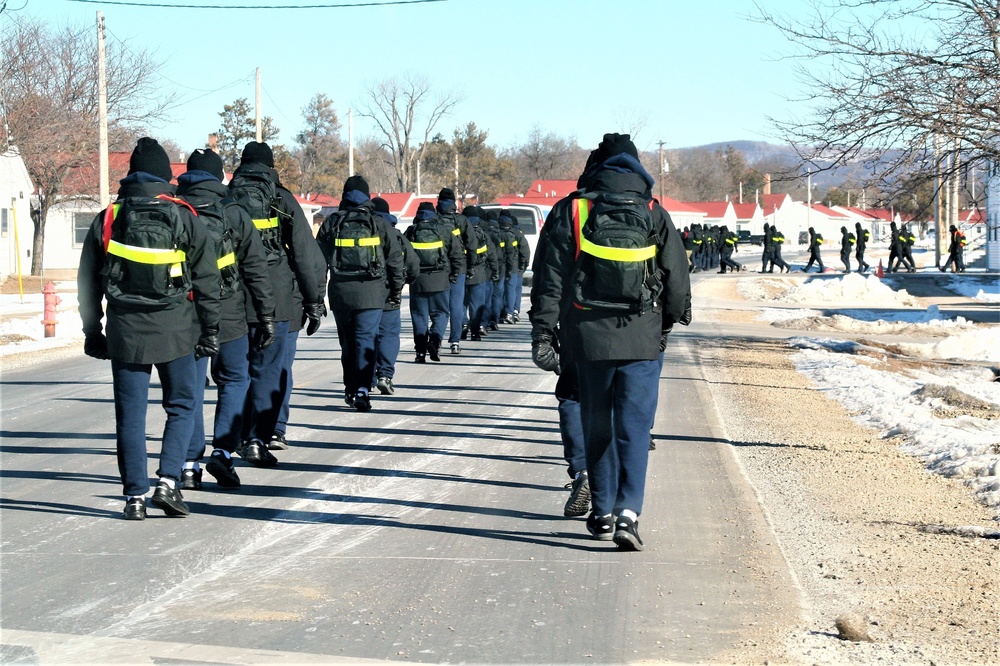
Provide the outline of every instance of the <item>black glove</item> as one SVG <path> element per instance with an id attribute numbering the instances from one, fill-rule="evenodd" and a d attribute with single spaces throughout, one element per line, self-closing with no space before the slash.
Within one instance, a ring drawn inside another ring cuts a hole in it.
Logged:
<path id="1" fill-rule="evenodd" d="M 219 354 L 219 341 L 218 337 L 219 329 L 217 327 L 203 328 L 194 350 L 196 359 L 207 357 L 213 357 Z"/>
<path id="2" fill-rule="evenodd" d="M 456 273 L 455 275 L 451 275 L 449 276 L 449 280 L 451 284 L 456 284 L 458 281 L 458 276 Z"/>
<path id="3" fill-rule="evenodd" d="M 401 307 L 401 293 L 395 293 L 389 295 L 387 302 L 393 307 Z"/>
<path id="4" fill-rule="evenodd" d="M 659 345 L 659 349 L 661 353 L 665 351 L 667 344 L 669 334 L 672 330 L 672 325 L 661 331 L 661 335 Z"/>
<path id="5" fill-rule="evenodd" d="M 276 334 L 274 318 L 273 314 L 269 315 L 261 315 L 254 335 L 253 344 L 254 351 L 262 351 L 273 344 L 276 340 Z"/>
<path id="6" fill-rule="evenodd" d="M 317 302 L 308 302 L 303 305 L 303 316 L 301 325 L 306 327 L 306 332 L 307 336 L 311 336 L 319 329 L 321 318 L 327 314 L 325 303 L 322 301 Z M 308 325 L 305 324 L 308 320 Z"/>
<path id="7" fill-rule="evenodd" d="M 678 323 L 686 326 L 690 324 L 692 320 L 692 307 L 690 297 L 688 297 L 686 304 L 685 309 Z"/>
<path id="8" fill-rule="evenodd" d="M 491 279 L 493 281 L 491 282 L 497 283 L 500 281 L 500 277 L 498 274 L 494 274 Z"/>
<path id="9" fill-rule="evenodd" d="M 90 333 L 85 336 L 84 350 L 85 354 L 91 357 L 102 360 L 108 360 L 110 357 L 108 353 L 106 336 L 102 333 Z"/>
<path id="10" fill-rule="evenodd" d="M 557 372 L 559 368 L 559 357 L 553 345 L 553 339 L 551 335 L 547 334 L 539 334 L 532 337 L 532 361 L 536 366 L 544 371 L 551 372 Z"/>

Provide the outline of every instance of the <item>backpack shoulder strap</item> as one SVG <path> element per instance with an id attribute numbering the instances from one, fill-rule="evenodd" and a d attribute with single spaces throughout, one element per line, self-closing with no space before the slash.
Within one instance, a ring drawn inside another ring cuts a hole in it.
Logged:
<path id="1" fill-rule="evenodd" d="M 104 214 L 103 237 L 103 244 L 105 253 L 107 253 L 111 238 L 112 228 L 113 223 L 121 204 L 119 203 L 112 203 L 107 207 Z"/>

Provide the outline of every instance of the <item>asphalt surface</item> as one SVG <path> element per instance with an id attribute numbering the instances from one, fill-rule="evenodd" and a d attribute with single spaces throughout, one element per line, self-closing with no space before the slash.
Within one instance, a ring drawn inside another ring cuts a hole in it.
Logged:
<path id="1" fill-rule="evenodd" d="M 762 513 L 717 420 L 706 380 L 691 351 L 709 331 L 696 325 L 672 335 L 660 385 L 660 402 L 640 532 L 648 549 L 635 554 L 589 538 L 582 520 L 562 517 L 568 482 L 557 425 L 554 378 L 531 365 L 528 322 L 507 326 L 437 363 L 413 364 L 406 317 L 394 396 L 375 396 L 372 412 L 360 414 L 343 404 L 339 352 L 332 317 L 312 338 L 300 338 L 288 451 L 278 451 L 279 467 L 262 470 L 238 461 L 242 489 L 225 493 L 205 474 L 205 490 L 184 492 L 193 515 L 174 519 L 151 507 L 146 522 L 122 521 L 109 365 L 80 355 L 6 371 L 0 381 L 0 537 L 0 663 L 327 663 L 372 660 L 435 663 L 529 663 L 720 662 L 764 633 L 788 625 L 796 611 L 798 595 Z M 163 419 L 155 373 L 148 419 L 150 474 L 154 473 Z M 211 414 L 216 391 L 206 393 L 206 413 Z"/>

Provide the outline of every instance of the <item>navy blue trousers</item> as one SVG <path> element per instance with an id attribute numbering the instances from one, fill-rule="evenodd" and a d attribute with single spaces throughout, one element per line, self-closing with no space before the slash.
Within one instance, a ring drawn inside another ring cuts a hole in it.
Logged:
<path id="1" fill-rule="evenodd" d="M 293 364 L 297 350 L 297 342 L 300 331 L 289 331 L 287 336 L 283 359 L 283 363 L 287 376 L 287 380 L 284 394 L 281 406 L 275 426 L 275 432 L 286 433 L 290 410 L 290 400 L 294 386 L 293 371 Z"/>
<path id="2" fill-rule="evenodd" d="M 212 448 L 234 452 L 241 442 L 244 413 L 247 395 L 250 386 L 249 363 L 249 336 L 243 336 L 234 340 L 220 344 L 220 353 L 211 361 L 211 374 L 217 389 L 217 398 L 213 429 Z M 189 448 L 189 460 L 201 459 L 201 455 L 190 457 L 193 449 Z M 197 443 L 192 439 L 192 448 Z"/>
<path id="3" fill-rule="evenodd" d="M 150 490 L 146 435 L 146 418 L 149 388 L 152 368 L 156 367 L 162 390 L 161 404 L 167 416 L 163 431 L 157 476 L 179 480 L 194 422 L 194 414 L 196 381 L 205 379 L 196 377 L 196 365 L 193 353 L 168 362 L 152 364 L 139 364 L 125 363 L 111 359 L 115 410 L 117 460 L 125 496 L 143 496 Z"/>
<path id="4" fill-rule="evenodd" d="M 449 312 L 450 326 L 448 337 L 448 343 L 456 343 L 460 341 L 461 330 L 465 314 L 465 307 L 466 273 L 459 274 L 457 282 L 452 284 L 450 288 Z M 445 329 L 444 327 L 438 329 L 433 327 L 438 331 L 443 340 Z"/>
<path id="5" fill-rule="evenodd" d="M 469 330 L 474 333 L 488 323 L 487 299 L 492 296 L 492 292 L 493 282 L 486 281 L 481 283 L 467 286 L 468 303 L 469 311 Z"/>
<path id="6" fill-rule="evenodd" d="M 519 305 L 523 282 L 523 278 L 521 273 L 515 271 L 506 282 L 504 298 L 505 302 L 504 313 L 511 316 L 515 311 L 519 312 Z"/>
<path id="7" fill-rule="evenodd" d="M 504 296 L 506 285 L 506 276 L 502 276 L 500 280 L 492 283 L 493 289 L 489 306 L 489 314 L 488 323 L 499 322 L 502 315 L 504 300 Z"/>
<path id="8" fill-rule="evenodd" d="M 578 361 L 576 365 L 579 376 L 580 406 L 593 510 L 598 515 L 619 514 L 626 508 L 641 515 L 643 505 L 651 426 L 655 418 L 660 364 L 657 360 L 633 361 Z"/>
<path id="9" fill-rule="evenodd" d="M 285 368 L 284 361 L 289 328 L 289 321 L 275 322 L 276 341 L 266 349 L 259 351 L 251 348 L 248 353 L 250 385 L 245 402 L 243 429 L 243 440 L 256 439 L 265 443 L 269 441 L 274 432 L 289 379 Z M 249 325 L 249 339 L 255 339 L 257 324 L 253 323 Z"/>
<path id="10" fill-rule="evenodd" d="M 395 366 L 400 349 L 401 325 L 401 313 L 399 309 L 383 310 L 380 321 L 376 341 L 376 358 L 375 377 L 393 379 L 395 371 Z"/>
<path id="11" fill-rule="evenodd" d="M 452 295 L 449 289 L 441 292 L 417 293 L 410 292 L 410 307 L 415 339 L 425 335 L 434 339 L 439 343 L 443 339 L 451 314 L 450 306 Z"/>
<path id="12" fill-rule="evenodd" d="M 580 406 L 580 397 L 579 380 L 576 365 L 567 358 L 567 354 L 563 353 L 560 357 L 560 374 L 555 387 L 555 395 L 557 399 L 560 431 L 564 452 L 564 458 L 568 465 L 567 472 L 571 478 L 575 478 L 576 474 L 587 469 L 586 454 Z"/>
<path id="13" fill-rule="evenodd" d="M 384 311 L 380 308 L 355 310 L 335 310 L 334 313 L 341 350 L 341 360 L 345 394 L 354 395 L 361 393 L 368 394 L 372 385 L 375 371 L 375 343 L 380 320 Z"/>

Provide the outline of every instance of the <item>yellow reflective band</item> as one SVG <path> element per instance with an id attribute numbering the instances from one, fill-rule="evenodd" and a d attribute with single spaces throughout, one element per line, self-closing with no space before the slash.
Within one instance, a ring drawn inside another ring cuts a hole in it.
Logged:
<path id="1" fill-rule="evenodd" d="M 230 253 L 218 259 L 217 265 L 220 270 L 228 266 L 235 264 L 236 261 L 234 252 L 230 252 Z"/>
<path id="2" fill-rule="evenodd" d="M 583 236 L 583 229 L 589 217 L 589 203 L 584 199 L 577 199 L 577 203 L 579 215 L 579 233 L 580 251 L 601 259 L 620 262 L 638 262 L 647 260 L 655 257 L 657 249 L 656 244 L 643 248 L 618 248 L 596 245 Z"/>
<path id="3" fill-rule="evenodd" d="M 273 218 L 261 219 L 253 219 L 254 226 L 259 230 L 278 227 L 279 221 L 279 217 L 271 217 Z"/>
<path id="4" fill-rule="evenodd" d="M 138 263 L 159 265 L 166 264 L 179 264 L 187 259 L 184 250 L 145 248 L 126 245 L 114 240 L 110 240 L 107 253 Z"/>
<path id="5" fill-rule="evenodd" d="M 488 246 L 482 246 L 477 249 L 476 253 L 478 254 L 482 254 L 487 252 L 488 250 Z"/>
<path id="6" fill-rule="evenodd" d="M 693 243 L 697 245 L 700 245 L 704 242 L 701 240 L 694 239 L 693 242 Z"/>
<path id="7" fill-rule="evenodd" d="M 453 235 L 457 236 L 461 235 L 461 231 L 459 228 L 455 228 L 452 232 Z"/>
<path id="8" fill-rule="evenodd" d="M 512 246 L 517 247 L 518 245 L 518 241 L 513 241 L 512 244 Z"/>
<path id="9" fill-rule="evenodd" d="M 503 248 L 507 245 L 506 244 L 505 242 L 501 242 L 500 245 L 501 248 Z"/>
<path id="10" fill-rule="evenodd" d="M 412 248 L 419 250 L 429 250 L 443 248 L 444 244 L 442 240 L 437 241 L 422 243 L 411 242 Z"/>
<path id="11" fill-rule="evenodd" d="M 773 235 L 772 240 L 779 243 L 784 241 L 786 239 L 782 236 L 774 236 Z"/>
<path id="12" fill-rule="evenodd" d="M 335 239 L 335 246 L 340 247 L 353 247 L 357 246 L 362 247 L 370 247 L 380 245 L 380 237 L 366 237 L 368 238 L 352 239 Z"/>

